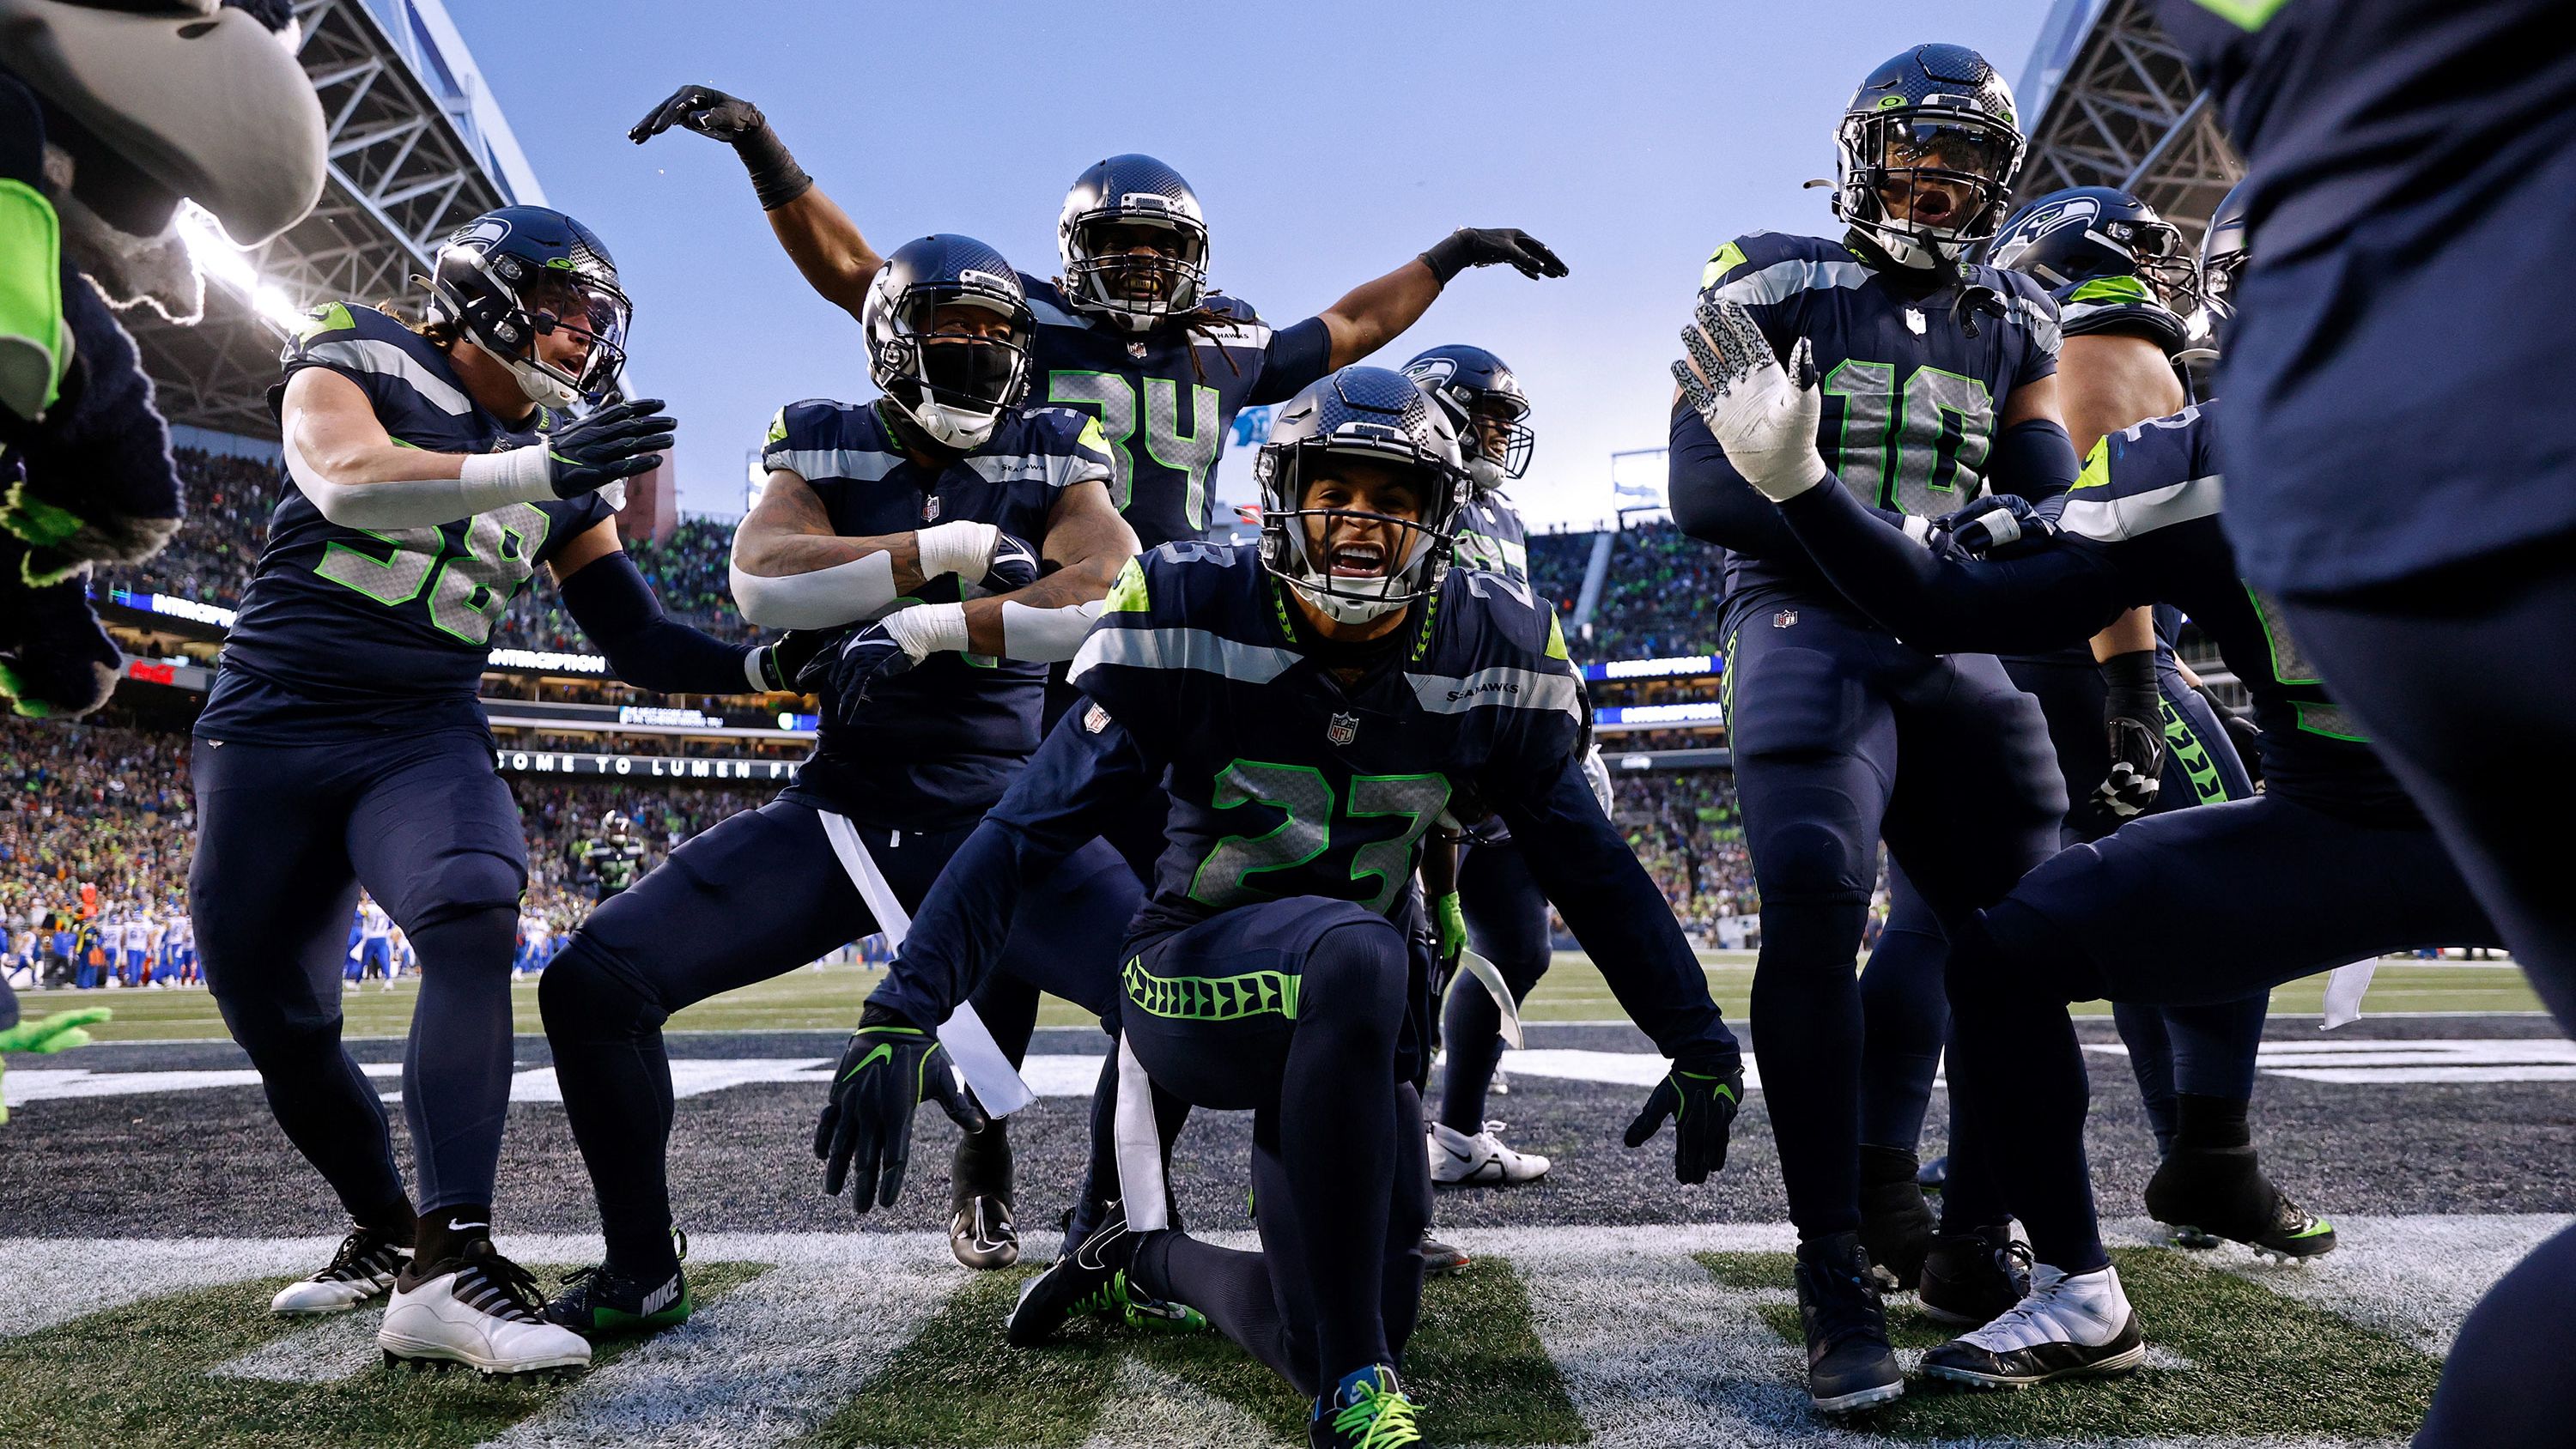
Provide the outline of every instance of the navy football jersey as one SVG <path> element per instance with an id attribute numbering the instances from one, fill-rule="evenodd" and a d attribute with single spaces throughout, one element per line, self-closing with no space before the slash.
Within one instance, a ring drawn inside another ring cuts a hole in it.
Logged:
<path id="1" fill-rule="evenodd" d="M 1986 489 L 1985 468 L 1997 425 L 2013 390 L 2055 374 L 2061 333 L 2054 305 L 2032 278 L 1972 263 L 1961 268 L 1962 287 L 1936 288 L 1903 269 L 1872 267 L 1841 241 L 1757 231 L 1719 247 L 1703 271 L 1700 292 L 1743 305 L 1784 360 L 1801 336 L 1809 340 L 1823 398 L 1817 445 L 1828 467 L 1862 502 L 1919 517 L 1944 515 L 1970 503 Z M 1728 558 L 1729 599 L 1783 590 L 1832 593 L 1807 559 L 1757 557 L 1730 550 Z M 1674 427 L 1706 437 L 1705 423 L 1683 408 Z"/>
<path id="2" fill-rule="evenodd" d="M 816 750 L 784 796 L 871 823 L 916 830 L 945 829 L 971 822 L 996 800 L 1009 777 L 1038 744 L 1045 665 L 940 651 L 912 669 L 873 684 L 866 712 L 854 725 L 839 724 L 827 709 Z M 880 404 L 811 400 L 786 406 L 775 418 L 764 449 L 764 467 L 795 472 L 815 491 L 838 535 L 873 536 L 907 533 L 932 524 L 964 520 L 989 524 L 1041 548 L 1051 510 L 1065 487 L 1111 478 L 1111 458 L 1095 418 L 1054 407 L 1006 414 L 987 443 L 943 469 L 925 469 L 904 455 L 887 430 Z M 962 598 L 960 579 L 944 574 L 899 603 L 954 603 Z"/>
<path id="3" fill-rule="evenodd" d="M 1431 607 L 1348 684 L 1327 665 L 1328 651 L 1297 649 L 1281 587 L 1259 564 L 1255 547 L 1177 542 L 1132 562 L 1074 663 L 1072 681 L 1135 738 L 1147 758 L 1167 763 L 1167 846 L 1136 932 L 1176 929 L 1235 906 L 1299 894 L 1347 898 L 1392 915 L 1406 904 L 1422 836 L 1461 793 L 1489 803 L 1552 777 L 1573 753 L 1580 721 L 1576 679 L 1551 611 L 1529 609 L 1489 575 L 1452 570 Z"/>
<path id="4" fill-rule="evenodd" d="M 1462 510 L 1454 558 L 1457 567 L 1500 574 L 1527 593 L 1529 578 L 1525 525 L 1512 504 L 1497 490 L 1474 491 Z"/>
<path id="5" fill-rule="evenodd" d="M 2267 788 L 2344 812 L 2407 820 L 2420 818 L 2353 718 L 2330 697 L 2318 671 L 2289 632 L 2279 602 L 2242 579 L 2219 519 L 2225 483 L 2218 462 L 2217 403 L 2204 403 L 2106 436 L 2093 450 L 2074 489 L 2050 506 L 2066 534 L 2100 544 L 2128 582 L 2130 604 L 2158 602 L 2177 606 L 2213 641 L 2226 665 L 2253 697 Z"/>
<path id="6" fill-rule="evenodd" d="M 2576 145 L 2576 49 L 2565 42 L 2569 13 L 2563 0 L 2313 0 L 2246 4 L 2207 0 L 2156 0 L 2152 10 L 2212 97 L 2229 134 L 2249 163 L 2245 195 L 2263 267 L 2286 264 L 2367 228 L 2375 255 L 2398 258 L 2433 250 L 2444 234 L 2492 203 L 2498 190 L 2538 171 Z"/>
<path id="7" fill-rule="evenodd" d="M 1274 333 L 1248 304 L 1218 293 L 1207 296 L 1205 310 L 1232 319 L 1227 324 L 1132 333 L 1072 308 L 1051 281 L 1021 274 L 1036 323 L 1030 403 L 1085 408 L 1096 415 L 1113 462 L 1112 498 L 1147 549 L 1171 540 L 1200 538 L 1209 526 L 1210 490 L 1218 460 L 1239 409 L 1290 399 L 1328 372 L 1330 340 L 1323 320 L 1314 317 Z"/>
<path id="8" fill-rule="evenodd" d="M 494 623 L 540 564 L 614 511 L 597 493 L 570 500 L 511 505 L 450 524 L 378 531 L 347 528 L 329 522 L 289 479 L 274 510 L 265 547 L 222 654 L 216 683 L 196 729 L 211 736 L 288 742 L 385 731 L 484 724 L 476 697 Z M 442 351 L 387 315 L 346 302 L 320 305 L 282 350 L 285 375 L 319 366 L 350 380 L 366 393 L 377 419 L 396 442 L 440 454 L 489 453 L 530 444 L 551 421 L 543 408 L 515 428 L 473 402 Z M 283 382 L 271 392 L 272 407 L 282 403 Z"/>

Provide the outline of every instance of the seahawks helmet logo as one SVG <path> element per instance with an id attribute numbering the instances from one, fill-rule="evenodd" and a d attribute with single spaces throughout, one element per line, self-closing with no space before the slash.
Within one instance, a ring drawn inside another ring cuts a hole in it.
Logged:
<path id="1" fill-rule="evenodd" d="M 2066 227 L 2088 227 L 2100 213 L 2099 201 L 2092 197 L 2078 196 L 2063 199 L 2037 209 L 2013 227 L 2014 234 L 1996 253 L 1991 264 L 2008 271 L 2020 255 L 2043 239 Z"/>
<path id="2" fill-rule="evenodd" d="M 507 238 L 511 232 L 511 224 L 507 219 L 495 216 L 484 216 L 458 231 L 450 240 L 449 246 L 487 250 Z"/>

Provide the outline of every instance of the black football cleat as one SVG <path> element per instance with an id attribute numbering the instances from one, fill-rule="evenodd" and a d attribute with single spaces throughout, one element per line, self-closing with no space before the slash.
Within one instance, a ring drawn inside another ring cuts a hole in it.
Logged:
<path id="1" fill-rule="evenodd" d="M 1795 1277 L 1798 1305 L 1807 1349 L 1810 1399 L 1819 1414 L 1848 1414 L 1888 1403 L 1902 1396 L 1905 1381 L 1888 1339 L 1884 1309 L 1867 1256 L 1856 1233 L 1842 1233 L 1804 1242 L 1798 1247 Z"/>
<path id="2" fill-rule="evenodd" d="M 629 1274 L 609 1263 L 579 1268 L 566 1275 L 559 1292 L 547 1301 L 544 1318 L 592 1339 L 652 1334 L 687 1322 L 695 1306 L 683 1272 L 676 1260 L 667 1273 Z M 687 1237 L 675 1231 L 677 1260 L 686 1259 Z"/>
<path id="3" fill-rule="evenodd" d="M 1127 1276 L 1142 1237 L 1128 1229 L 1122 1207 L 1112 1202 L 1103 1209 L 1099 1225 L 1078 1247 L 1060 1256 L 1046 1271 L 1028 1281 L 1005 1322 L 1006 1338 L 1013 1346 L 1028 1347 L 1044 1343 L 1073 1318 L 1096 1315 L 1123 1316 L 1129 1297 Z"/>
<path id="4" fill-rule="evenodd" d="M 2242 1242 L 2262 1256 L 2295 1263 L 2334 1251 L 2337 1236 L 2330 1222 L 2305 1210 L 2276 1187 L 2261 1170 L 2253 1147 L 2246 1147 L 2179 1149 L 2167 1155 L 2146 1187 L 2145 1201 L 2151 1217 L 2174 1228 L 2177 1245 L 2195 1247 L 2212 1238 Z"/>
<path id="5" fill-rule="evenodd" d="M 2009 1224 L 1986 1227 L 1969 1233 L 1936 1235 L 1928 1251 L 1917 1284 L 1917 1302 L 1928 1316 L 1946 1325 L 1980 1327 L 2019 1303 L 2029 1292 L 2031 1253 L 2028 1245 L 2012 1237 Z"/>
<path id="6" fill-rule="evenodd" d="M 1865 1144 L 1861 1147 L 1860 1238 L 1874 1268 L 1883 1274 L 1882 1288 L 1909 1293 L 1916 1287 L 1922 1265 L 1936 1234 L 1937 1220 L 1918 1183 L 1918 1165 L 1913 1151 Z"/>

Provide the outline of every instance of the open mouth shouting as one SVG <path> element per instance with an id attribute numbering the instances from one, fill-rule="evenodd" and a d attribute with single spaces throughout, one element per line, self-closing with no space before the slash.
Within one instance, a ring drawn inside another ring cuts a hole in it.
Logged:
<path id="1" fill-rule="evenodd" d="M 1329 558 L 1329 573 L 1336 577 L 1376 578 L 1385 572 L 1386 555 L 1384 548 L 1376 542 L 1352 541 L 1337 544 L 1332 548 Z"/>

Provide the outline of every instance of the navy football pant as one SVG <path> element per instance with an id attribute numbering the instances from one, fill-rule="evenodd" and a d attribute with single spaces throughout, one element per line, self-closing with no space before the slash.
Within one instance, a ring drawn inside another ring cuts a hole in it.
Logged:
<path id="1" fill-rule="evenodd" d="M 415 942 L 423 977 L 403 1067 L 404 1111 L 412 1134 L 421 1210 L 491 1203 L 513 1067 L 509 976 L 518 900 L 526 880 L 525 844 L 517 808 L 480 732 L 452 730 L 357 744 L 290 746 L 199 740 L 191 758 L 199 828 L 190 878 L 190 911 L 208 985 L 234 1038 L 253 1059 L 279 1123 L 361 1223 L 390 1223 L 409 1210 L 377 1091 L 342 1048 L 340 1002 L 349 923 L 361 883 Z"/>
<path id="2" fill-rule="evenodd" d="M 1728 647 L 1728 711 L 1746 836 L 1761 896 L 1762 942 L 1752 993 L 1754 1039 L 1793 1219 L 1805 1239 L 1857 1229 L 1863 1026 L 1857 957 L 1882 837 L 1945 929 L 1994 901 L 2055 849 L 2067 799 L 2037 704 L 2015 687 L 1991 655 L 1930 656 L 1834 609 L 1808 600 L 1793 608 L 1749 608 Z M 1999 1220 L 2000 1208 L 1981 1170 L 1987 1125 L 1957 1114 L 1944 1217 L 1969 1225 Z"/>
<path id="3" fill-rule="evenodd" d="M 1352 902 L 1297 896 L 1237 909 L 1132 948 L 1121 1015 L 1127 1044 L 1154 1083 L 1196 1107 L 1253 1112 L 1253 1203 L 1263 1251 L 1231 1254 L 1165 1231 L 1148 1235 L 1136 1267 L 1147 1292 L 1197 1306 L 1224 1332 L 1310 1397 L 1359 1367 L 1397 1361 L 1418 1313 L 1424 1266 L 1414 1248 L 1430 1219 L 1430 1190 L 1418 1094 L 1397 1073 L 1412 984 L 1411 949 L 1396 925 Z"/>
<path id="4" fill-rule="evenodd" d="M 2426 944 L 2494 944 L 2496 932 L 2433 832 L 2418 825 L 2357 823 L 2277 793 L 2135 820 L 2101 841 L 2069 848 L 2032 873 L 2002 902 L 1952 930 L 1950 989 L 1954 1015 L 1949 1077 L 1960 1118 L 2008 1112 L 2019 1127 L 2013 1150 L 1997 1159 L 2008 1204 L 2026 1226 L 2037 1259 L 2074 1274 L 2104 1265 L 2082 1136 L 2087 1100 L 2086 1070 L 2065 1004 L 2097 998 L 2157 1005 L 2217 1004 L 2365 957 Z"/>
<path id="5" fill-rule="evenodd" d="M 2576 755 L 2576 713 L 2569 698 L 2576 660 L 2576 574 L 2563 536 L 2512 554 L 2362 595 L 2289 601 L 2290 627 L 2342 702 L 2368 726 L 2383 758 L 2424 808 L 2561 1027 L 2576 1033 L 2576 906 L 2567 894 L 2576 859 L 2565 825 L 2576 799 L 2567 762 Z M 2576 1344 L 2566 1305 L 2576 1294 L 2576 1229 L 2543 1245 L 2506 1275 L 2469 1316 L 2450 1354 L 2427 1422 L 2415 1442 L 2422 1449 L 2512 1449 L 2562 1443 L 2576 1408 L 2562 1371 Z"/>
<path id="6" fill-rule="evenodd" d="M 1516 1004 L 1525 999 L 1552 962 L 1549 905 L 1516 844 L 1506 841 L 1462 847 L 1456 880 L 1471 947 L 1497 967 Z M 1489 991 L 1473 978 L 1450 982 L 1442 1027 L 1447 1054 L 1442 1080 L 1441 1123 L 1471 1137 L 1483 1130 L 1488 1091 L 1501 1051 L 1500 1010 Z"/>
<path id="7" fill-rule="evenodd" d="M 835 852 L 814 807 L 782 799 L 727 819 L 681 846 L 660 866 L 592 914 L 541 977 L 540 1001 L 567 1115 L 598 1195 L 610 1260 L 626 1271 L 648 1273 L 671 1264 L 670 1214 L 665 1155 L 675 1102 L 661 1028 L 669 1015 L 697 1001 L 794 970 L 880 927 Z M 1023 898 L 1021 919 L 1041 924 L 1038 931 L 1014 930 L 1002 967 L 1032 974 L 1039 986 L 1098 1012 L 1112 1007 L 1117 946 L 1136 901 L 1132 879 L 1096 843 L 1075 854 L 1050 882 Z M 919 833 L 856 825 L 856 835 L 899 904 L 913 911 L 970 829 Z"/>
<path id="8" fill-rule="evenodd" d="M 1912 1151 L 1918 1148 L 1948 1032 L 1949 1013 L 1944 984 L 1948 947 L 1937 917 L 1899 867 L 1889 865 L 1889 914 L 1860 978 L 1865 1037 L 1861 1063 L 1861 1143 Z"/>

